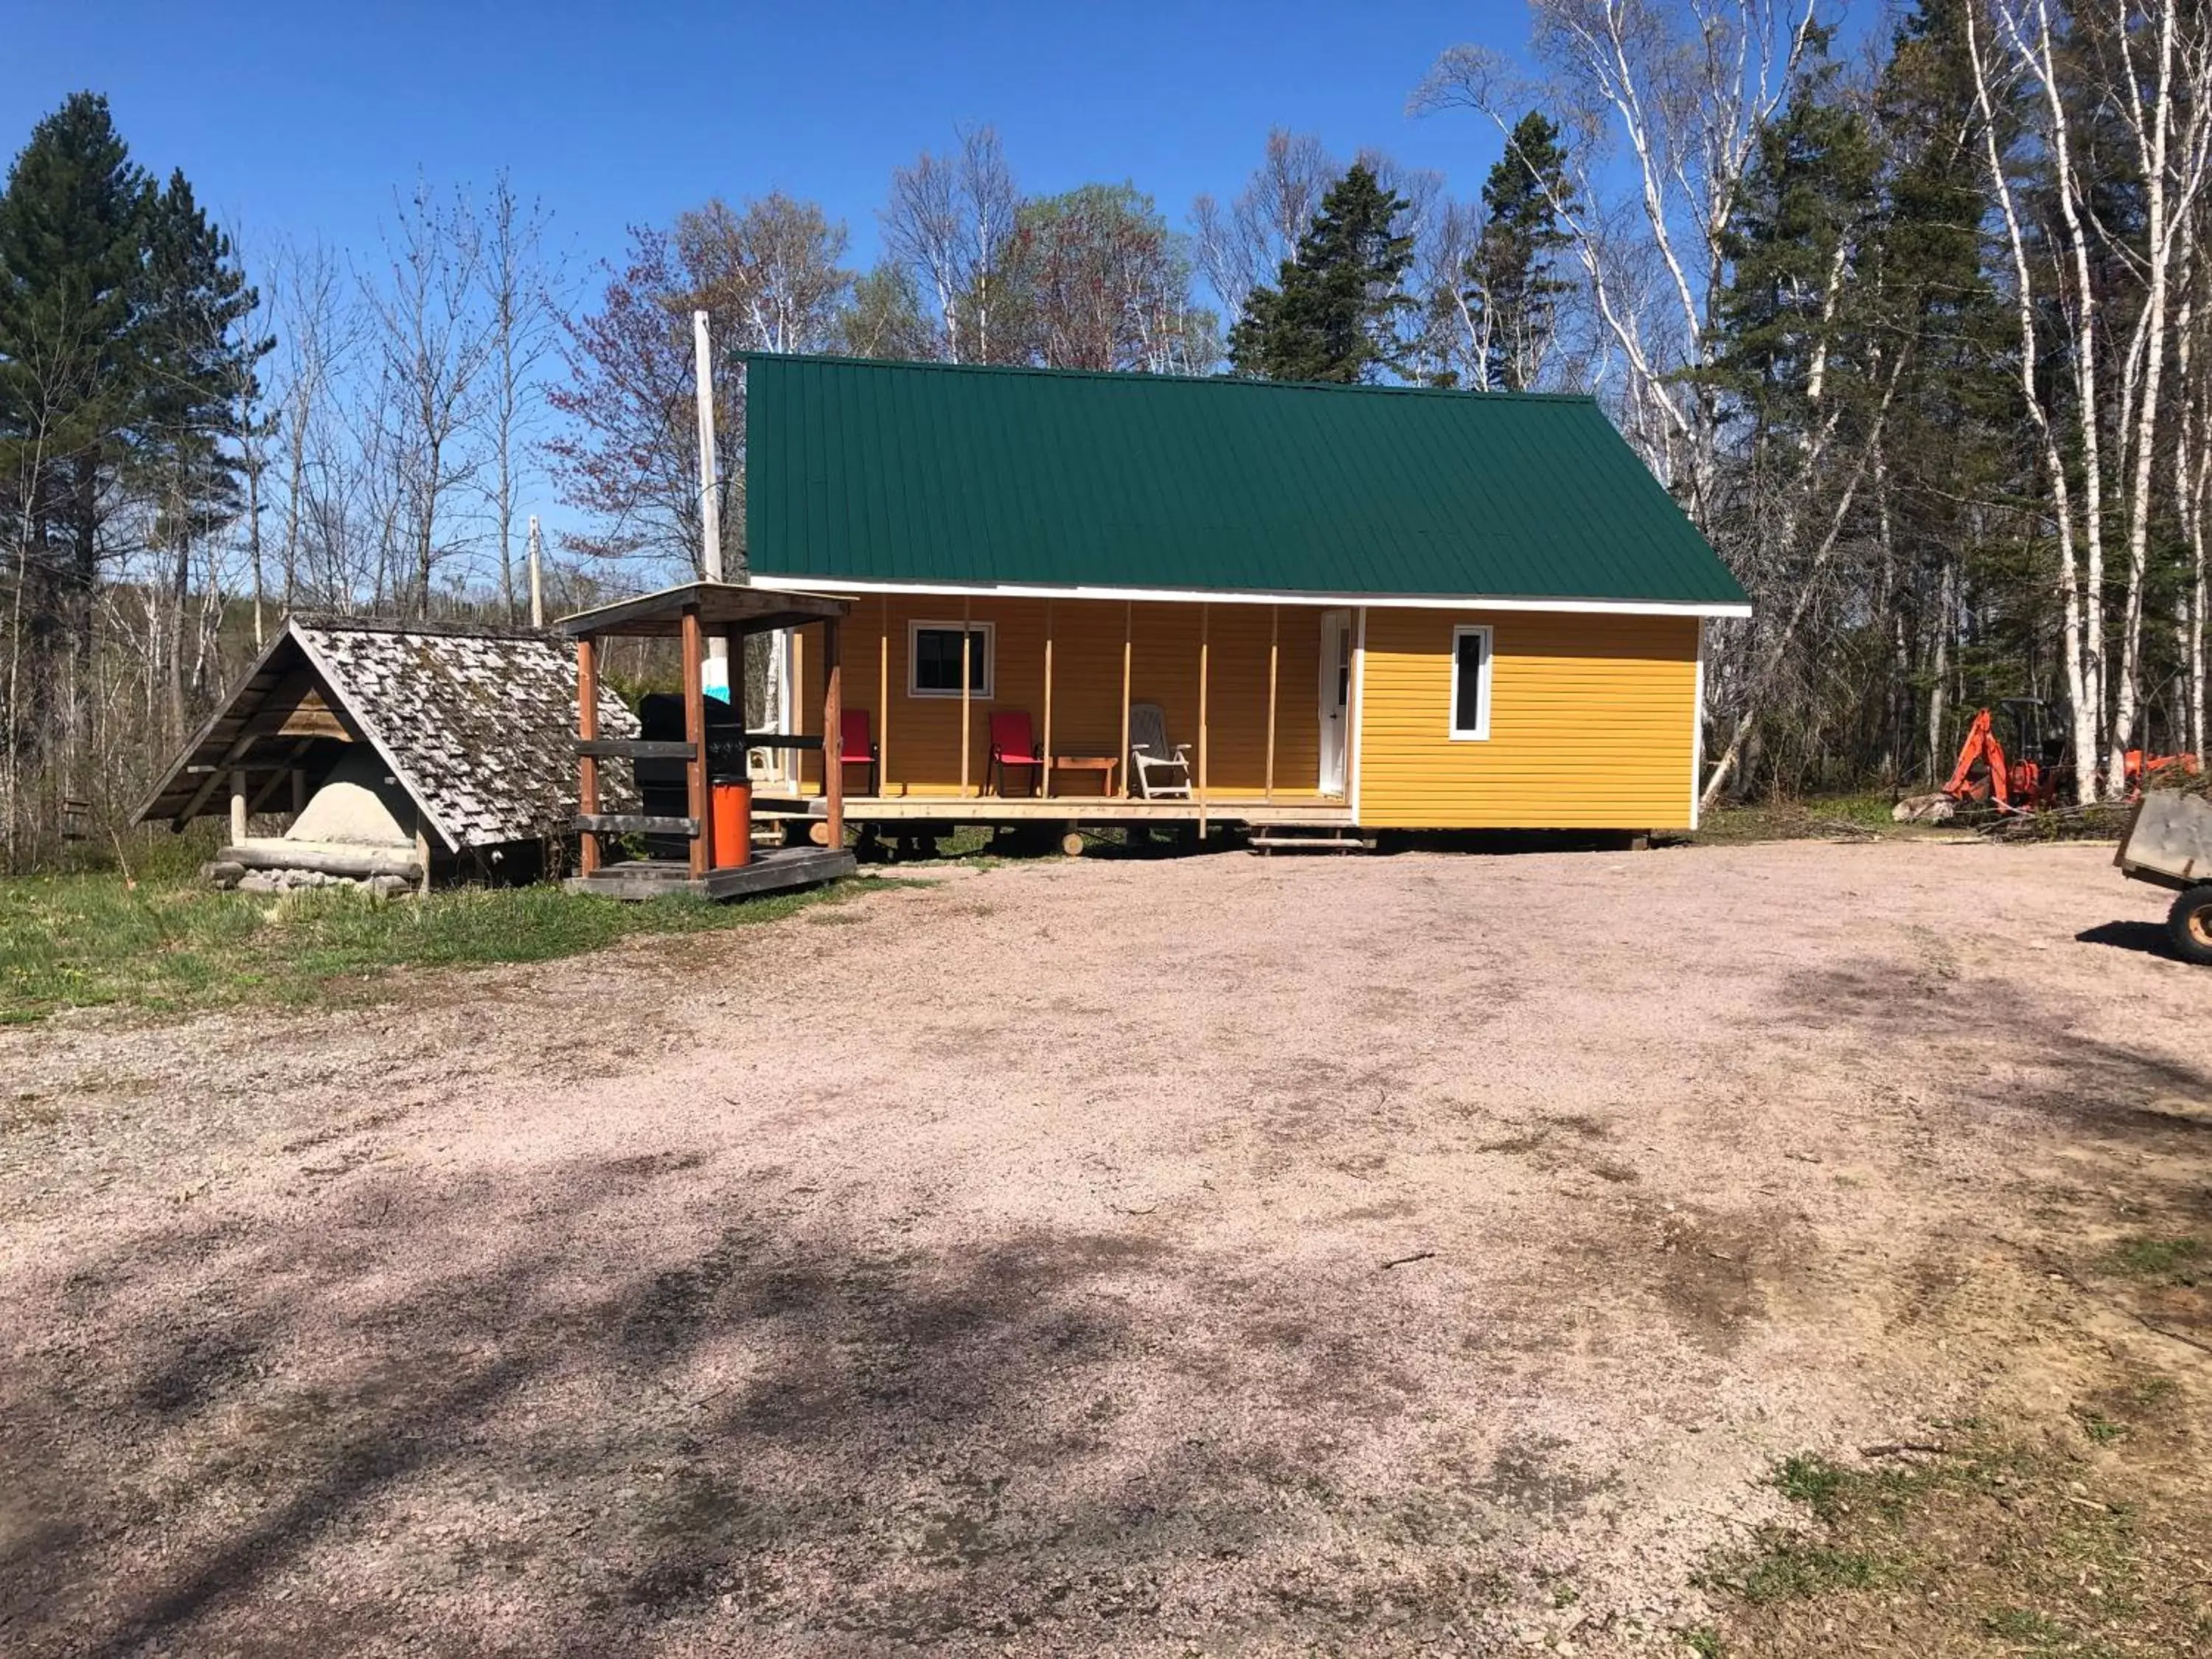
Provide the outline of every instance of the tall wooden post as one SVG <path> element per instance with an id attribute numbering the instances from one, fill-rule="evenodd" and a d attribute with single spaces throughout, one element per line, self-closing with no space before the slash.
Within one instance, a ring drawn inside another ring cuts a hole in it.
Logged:
<path id="1" fill-rule="evenodd" d="M 1133 603 L 1125 600 L 1124 637 L 1122 641 L 1121 715 L 1119 759 L 1122 775 L 1121 795 L 1126 799 L 1130 794 L 1133 766 L 1130 754 L 1130 708 L 1131 698 Z"/>
<path id="2" fill-rule="evenodd" d="M 889 595 L 882 597 L 878 660 L 878 693 L 875 714 L 875 738 L 877 758 L 874 781 L 878 795 L 888 795 L 890 787 L 887 767 L 890 696 L 889 655 L 890 615 Z"/>
<path id="3" fill-rule="evenodd" d="M 692 756 L 687 765 L 689 815 L 696 821 L 696 831 L 690 842 L 690 874 L 694 880 L 703 879 L 712 866 L 711 811 L 706 753 L 706 732 L 702 683 L 703 636 L 697 607 L 685 606 L 680 623 L 686 741 L 692 746 Z"/>
<path id="4" fill-rule="evenodd" d="M 844 833 L 844 802 L 842 730 L 842 701 L 841 623 L 834 617 L 823 622 L 824 685 L 823 718 L 825 811 L 828 848 L 834 851 L 842 848 Z"/>
<path id="5" fill-rule="evenodd" d="M 1270 803 L 1273 799 L 1276 756 L 1280 605 L 1271 605 L 1271 619 L 1267 737 L 1263 797 Z"/>
<path id="6" fill-rule="evenodd" d="M 599 732 L 598 683 L 596 641 L 587 635 L 577 640 L 578 688 L 579 701 L 578 729 L 579 738 L 587 743 L 597 738 Z M 586 753 L 580 758 L 580 811 L 587 817 L 599 814 L 600 805 L 599 758 Z M 598 832 L 587 830 L 580 836 L 580 870 L 586 876 L 597 871 L 601 865 L 601 844 Z"/>
<path id="7" fill-rule="evenodd" d="M 1046 605 L 1043 675 L 1043 709 L 1038 793 L 1041 797 L 1048 797 L 1052 792 L 1053 735 L 1054 602 L 1048 598 Z"/>
<path id="8" fill-rule="evenodd" d="M 960 715 L 961 721 L 959 793 L 963 799 L 968 795 L 970 770 L 972 653 L 972 599 L 963 598 Z"/>
<path id="9" fill-rule="evenodd" d="M 1208 715 L 1210 651 L 1210 604 L 1201 603 L 1201 635 L 1199 665 L 1199 718 L 1197 791 L 1199 805 L 1199 836 L 1203 842 L 1207 831 L 1208 777 L 1210 743 Z"/>

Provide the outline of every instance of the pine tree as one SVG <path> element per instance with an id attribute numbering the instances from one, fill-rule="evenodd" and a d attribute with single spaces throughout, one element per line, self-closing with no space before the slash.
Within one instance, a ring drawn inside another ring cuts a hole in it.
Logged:
<path id="1" fill-rule="evenodd" d="M 1558 300 L 1571 285 L 1555 276 L 1553 261 L 1570 240 L 1559 228 L 1559 207 L 1572 201 L 1558 126 L 1539 112 L 1530 111 L 1513 129 L 1504 155 L 1492 167 L 1481 191 L 1486 215 L 1477 246 L 1467 262 L 1468 306 L 1481 353 L 1485 389 L 1528 390 L 1534 383 L 1554 333 Z"/>
<path id="2" fill-rule="evenodd" d="M 181 735 L 186 715 L 183 618 L 195 546 L 240 515 L 241 413 L 257 400 L 256 365 L 275 343 L 240 333 L 258 303 L 224 232 L 209 222 L 180 172 L 147 204 L 142 301 L 133 323 L 134 355 L 142 379 L 130 429 L 129 469 L 145 486 L 155 508 L 155 540 L 171 557 L 170 696 L 173 726 Z"/>
<path id="3" fill-rule="evenodd" d="M 1398 318 L 1414 304 L 1401 286 L 1413 257 L 1413 237 L 1394 232 L 1395 222 L 1411 204 L 1382 186 L 1371 168 L 1358 163 L 1330 189 L 1291 259 L 1283 262 L 1276 287 L 1255 289 L 1229 340 L 1231 367 L 1239 374 L 1268 379 L 1352 382 L 1370 380 L 1400 366 L 1403 353 L 1395 329 Z"/>
<path id="4" fill-rule="evenodd" d="M 27 534 L 22 555 L 28 627 L 34 646 L 52 646 L 64 634 L 88 639 L 100 556 L 103 483 L 111 474 L 143 387 L 134 326 L 143 293 L 143 246 L 150 183 L 114 129 L 105 98 L 80 92 L 38 125 L 10 170 L 0 208 L 0 483 Z"/>

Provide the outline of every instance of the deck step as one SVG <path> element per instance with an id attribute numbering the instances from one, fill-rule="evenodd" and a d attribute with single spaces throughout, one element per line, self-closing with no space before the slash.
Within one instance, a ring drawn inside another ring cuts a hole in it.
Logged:
<path id="1" fill-rule="evenodd" d="M 1346 853 L 1372 852 L 1376 839 L 1352 830 L 1322 830 L 1293 827 L 1282 829 L 1256 828 L 1248 841 L 1251 852 L 1264 855 L 1277 850 Z"/>

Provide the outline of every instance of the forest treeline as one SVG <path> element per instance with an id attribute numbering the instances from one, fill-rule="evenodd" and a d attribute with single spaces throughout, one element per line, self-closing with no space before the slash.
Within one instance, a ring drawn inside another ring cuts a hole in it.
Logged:
<path id="1" fill-rule="evenodd" d="M 2205 520 L 2212 483 L 2212 254 L 2205 246 L 2212 137 L 2212 18 L 2197 0 L 1921 0 L 1881 15 L 1766 0 L 1535 0 L 1525 55 L 1448 49 L 1409 89 L 1408 107 L 1492 157 L 1471 197 L 1376 151 L 1339 157 L 1310 136 L 1269 133 L 1244 184 L 1173 216 L 1130 180 L 1031 194 L 991 128 L 965 129 L 888 179 L 872 265 L 854 261 L 849 230 L 812 203 L 733 186 L 586 270 L 564 251 L 551 210 L 504 174 L 480 191 L 404 185 L 373 247 L 341 250 L 214 223 L 181 173 L 159 178 L 135 160 L 97 94 L 72 95 L 27 137 L 0 195 L 0 835 L 11 867 L 52 858 L 65 830 L 105 836 L 253 648 L 291 608 L 523 617 L 525 522 L 559 505 L 549 575 L 556 606 L 664 578 L 699 556 L 691 312 L 708 311 L 715 342 L 724 563 L 741 568 L 745 349 L 1595 394 L 1753 593 L 1756 616 L 1711 638 L 1707 795 L 1939 782 L 1972 709 L 2004 696 L 2044 699 L 2083 799 L 2124 788 L 2131 750 L 2205 749 Z"/>

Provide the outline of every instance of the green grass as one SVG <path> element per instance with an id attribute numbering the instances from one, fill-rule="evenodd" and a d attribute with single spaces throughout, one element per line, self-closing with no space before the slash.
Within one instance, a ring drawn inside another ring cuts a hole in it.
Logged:
<path id="1" fill-rule="evenodd" d="M 1908 838 L 1936 832 L 1954 833 L 1943 825 L 1899 824 L 1892 820 L 1893 799 L 1887 793 L 1872 793 L 1748 803 L 1720 808 L 1706 815 L 1694 838 L 1700 842 L 1734 844 L 1778 840 L 1834 838 L 1839 832 L 1861 831 L 1886 837 Z"/>
<path id="2" fill-rule="evenodd" d="M 592 951 L 634 935 L 702 932 L 765 922 L 846 896 L 842 887 L 769 896 L 726 905 L 678 896 L 636 904 L 575 895 L 551 887 L 459 890 L 387 903 L 345 890 L 317 890 L 280 897 L 218 891 L 188 883 L 145 880 L 131 888 L 118 874 L 84 874 L 0 880 L 0 1023 L 29 1023 L 70 1007 L 121 1006 L 168 1012 L 241 1003 L 301 1004 L 371 994 L 390 969 L 541 961 Z"/>
<path id="3" fill-rule="evenodd" d="M 2212 1273 L 2212 1260 L 2208 1260 L 2203 1242 L 2192 1237 L 2136 1237 L 2121 1241 L 2107 1256 L 2106 1265 L 2113 1273 L 2192 1287 Z"/>

